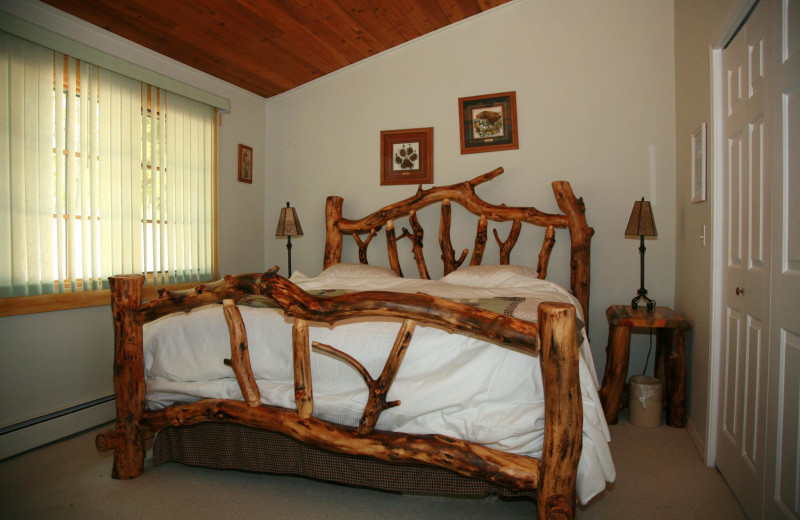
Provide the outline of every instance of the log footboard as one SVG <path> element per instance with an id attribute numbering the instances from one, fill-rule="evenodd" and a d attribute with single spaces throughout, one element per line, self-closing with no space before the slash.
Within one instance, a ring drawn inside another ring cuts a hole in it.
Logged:
<path id="1" fill-rule="evenodd" d="M 266 273 L 234 276 L 187 291 L 161 293 L 160 297 L 147 303 L 141 303 L 142 275 L 124 275 L 111 278 L 115 342 L 114 383 L 117 399 L 117 420 L 114 428 L 97 436 L 96 445 L 102 451 L 114 450 L 113 478 L 132 479 L 143 473 L 145 453 L 144 431 L 159 431 L 167 427 L 213 421 L 236 423 L 283 433 L 305 443 L 342 453 L 364 455 L 399 463 L 417 462 L 436 466 L 512 488 L 537 489 L 539 518 L 574 518 L 577 468 L 582 446 L 582 409 L 578 365 L 575 307 L 564 303 L 544 303 L 539 306 L 538 324 L 423 294 L 364 292 L 321 298 L 306 293 L 273 270 Z M 531 355 L 539 355 L 545 394 L 545 435 L 541 460 L 507 453 L 443 435 L 415 435 L 373 430 L 379 414 L 393 403 L 385 399 L 417 322 L 476 336 L 487 341 Z M 221 301 L 231 334 L 231 362 L 245 400 L 206 399 L 188 404 L 177 404 L 158 411 L 146 410 L 142 325 L 167 314 Z M 369 398 L 358 429 L 339 425 L 313 417 L 313 395 L 309 364 L 308 321 L 334 322 L 356 316 L 398 317 L 404 321 L 383 371 L 375 380 L 356 361 L 326 345 L 313 345 L 331 352 L 360 371 L 369 389 Z M 296 410 L 260 404 L 257 387 L 250 366 L 246 334 L 240 314 L 232 301 L 249 294 L 268 296 L 295 320 L 292 345 L 295 356 L 295 382 Z"/>

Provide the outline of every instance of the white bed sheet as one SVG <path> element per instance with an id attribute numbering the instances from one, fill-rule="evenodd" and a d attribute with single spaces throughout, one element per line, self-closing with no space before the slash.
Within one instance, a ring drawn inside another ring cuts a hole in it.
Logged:
<path id="1" fill-rule="evenodd" d="M 386 400 L 401 399 L 402 405 L 383 411 L 375 428 L 414 434 L 438 433 L 474 442 L 508 452 L 540 457 L 544 430 L 544 402 L 539 359 L 462 335 L 452 334 L 432 326 L 418 326 Z M 145 326 L 144 334 L 148 408 L 158 409 L 177 402 L 190 402 L 203 398 L 243 398 L 231 368 L 222 363 L 230 354 L 229 331 L 220 305 L 210 305 L 185 314 L 168 316 Z M 290 279 L 303 289 L 383 290 L 401 292 L 422 292 L 447 298 L 527 297 L 547 301 L 567 301 L 580 307 L 572 295 L 556 284 L 536 279 L 533 270 L 517 266 L 490 266 L 462 269 L 438 281 L 403 279 L 382 268 L 339 263 L 313 279 L 297 273 Z M 240 306 L 247 333 L 251 363 L 263 403 L 294 409 L 293 368 L 291 346 L 291 319 L 285 318 L 278 309 Z M 608 444 L 610 437 L 597 392 L 598 385 L 588 341 L 584 341 L 581 350 L 580 374 L 584 413 L 583 448 L 578 470 L 577 500 L 584 504 L 616 478 Z M 359 374 L 347 364 L 312 350 L 311 359 L 315 417 L 356 427 L 367 399 L 367 389 Z M 364 365 L 375 378 L 381 372 L 401 321 L 381 319 L 340 321 L 335 327 L 309 322 L 309 340 L 322 342 L 348 353 Z"/>

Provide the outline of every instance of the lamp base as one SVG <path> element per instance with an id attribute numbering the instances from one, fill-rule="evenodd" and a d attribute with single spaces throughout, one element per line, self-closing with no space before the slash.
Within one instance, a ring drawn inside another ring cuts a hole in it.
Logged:
<path id="1" fill-rule="evenodd" d="M 287 236 L 287 246 L 286 244 L 287 249 L 288 265 L 288 270 L 286 278 L 290 278 L 292 274 L 291 251 L 292 246 L 291 241 L 291 236 Z"/>
<path id="2" fill-rule="evenodd" d="M 631 305 L 632 309 L 637 309 L 639 304 L 640 300 L 644 300 L 646 303 L 646 307 L 648 311 L 654 311 L 656 304 L 655 300 L 653 300 L 647 297 L 647 290 L 642 287 L 637 291 L 638 295 L 632 300 Z"/>

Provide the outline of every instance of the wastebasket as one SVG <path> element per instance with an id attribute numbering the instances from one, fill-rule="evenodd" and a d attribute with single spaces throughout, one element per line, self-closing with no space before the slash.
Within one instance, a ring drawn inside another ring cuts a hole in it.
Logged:
<path id="1" fill-rule="evenodd" d="M 631 377 L 629 385 L 629 414 L 630 422 L 636 426 L 647 428 L 653 428 L 661 426 L 663 390 L 663 380 L 642 375 Z"/>

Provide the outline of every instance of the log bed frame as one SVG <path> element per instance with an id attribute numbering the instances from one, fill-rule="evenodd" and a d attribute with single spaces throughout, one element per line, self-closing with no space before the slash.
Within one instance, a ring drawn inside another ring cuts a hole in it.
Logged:
<path id="1" fill-rule="evenodd" d="M 539 519 L 575 518 L 577 464 L 581 453 L 583 416 L 579 377 L 575 308 L 565 303 L 541 303 L 536 324 L 420 293 L 412 294 L 372 291 L 319 298 L 306 293 L 277 273 L 277 267 L 265 273 L 232 276 L 185 291 L 160 291 L 158 298 L 142 303 L 143 275 L 110 276 L 115 337 L 114 380 L 117 416 L 115 427 L 96 436 L 98 450 L 114 451 L 112 477 L 129 480 L 144 473 L 145 432 L 162 430 L 168 427 L 214 422 L 241 424 L 283 434 L 303 443 L 339 453 L 370 456 L 388 462 L 426 464 L 513 489 L 537 490 Z M 417 322 L 467 334 L 531 355 L 540 356 L 545 397 L 545 434 L 541 459 L 511 454 L 441 435 L 415 435 L 373 430 L 382 410 L 400 403 L 385 401 Z M 327 197 L 327 233 L 324 267 L 340 262 L 344 233 L 355 237 L 361 262 L 366 264 L 366 249 L 375 233 L 385 225 L 390 265 L 402 277 L 395 241 L 409 237 L 421 278 L 429 278 L 422 250 L 423 232 L 416 217 L 417 209 L 442 201 L 439 235 L 445 274 L 458 268 L 466 260 L 467 249 L 456 260 L 449 236 L 451 202 L 457 202 L 480 218 L 470 265 L 480 264 L 486 242 L 488 221 L 513 221 L 510 235 L 504 242 L 494 233 L 501 252 L 501 263 L 507 264 L 523 221 L 546 228 L 537 268 L 539 278 L 545 278 L 556 227 L 570 230 L 570 287 L 588 317 L 590 243 L 594 230 L 585 223 L 583 199 L 576 199 L 568 182 L 558 181 L 551 184 L 562 215 L 546 214 L 535 209 L 486 204 L 475 194 L 474 187 L 503 173 L 502 167 L 467 182 L 424 190 L 359 220 L 342 219 L 342 197 Z M 187 404 L 177 404 L 155 411 L 146 409 L 142 325 L 172 313 L 181 312 L 220 301 L 230 332 L 231 358 L 225 362 L 231 366 L 242 390 L 243 400 L 205 399 Z M 313 342 L 313 346 L 351 364 L 362 376 L 368 388 L 368 401 L 357 429 L 314 418 L 308 321 L 332 323 L 357 316 L 385 316 L 404 320 L 380 377 L 373 379 L 360 363 L 333 347 Z M 292 336 L 296 410 L 260 404 L 259 392 L 250 365 L 246 332 L 236 301 L 251 294 L 270 297 L 294 320 Z M 407 216 L 413 232 L 404 229 L 400 237 L 395 236 L 395 220 Z"/>

